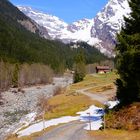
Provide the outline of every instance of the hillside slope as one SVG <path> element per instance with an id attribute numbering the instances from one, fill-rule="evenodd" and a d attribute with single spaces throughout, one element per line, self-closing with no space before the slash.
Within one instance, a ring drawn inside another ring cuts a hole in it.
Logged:
<path id="1" fill-rule="evenodd" d="M 1 18 L 12 20 L 15 20 L 16 21 L 25 27 L 25 28 L 33 33 L 36 33 L 43 37 L 49 38 L 49 36 L 47 30 L 43 27 L 39 25 L 34 21 L 32 20 L 17 9 L 17 7 L 13 6 L 9 1 L 5 0 L 1 0 L 0 3 L 0 12 Z"/>
<path id="2" fill-rule="evenodd" d="M 62 43 L 51 41 L 41 38 L 40 37 L 40 33 L 38 29 L 33 22 L 8 1 L 6 0 L 1 0 L 0 3 L 0 57 L 5 60 L 17 62 L 41 62 L 46 64 L 53 65 L 55 65 L 51 67 L 58 67 L 59 63 L 62 62 L 63 57 L 60 52 L 65 45 Z"/>
<path id="3" fill-rule="evenodd" d="M 61 67 L 72 67 L 72 66 L 74 62 L 74 57 L 80 50 L 80 48 L 71 48 L 70 45 L 66 45 L 58 41 L 53 41 L 44 39 L 46 38 L 40 38 L 40 33 L 37 27 L 33 24 L 32 20 L 27 17 L 8 1 L 6 0 L 1 0 L 0 3 L 0 58 L 13 62 L 27 62 L 29 63 L 38 62 L 50 65 L 53 69 L 57 70 Z M 94 49 L 89 49 L 89 47 L 83 47 L 82 50 L 86 53 L 87 51 L 90 56 L 87 55 L 88 59 L 92 56 L 93 56 L 90 62 L 95 62 L 96 60 L 100 61 L 106 59 L 106 57 L 100 53 L 100 52 L 93 48 Z M 26 28 L 26 26 L 28 27 L 30 28 Z"/>

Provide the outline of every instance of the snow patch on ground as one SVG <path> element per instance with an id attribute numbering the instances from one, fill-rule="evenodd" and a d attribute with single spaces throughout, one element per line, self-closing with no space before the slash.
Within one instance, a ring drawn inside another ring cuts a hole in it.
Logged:
<path id="1" fill-rule="evenodd" d="M 117 100 L 115 101 L 109 101 L 105 103 L 108 107 L 109 109 L 113 109 L 115 106 L 119 104 L 119 101 Z"/>
<path id="2" fill-rule="evenodd" d="M 18 128 L 12 133 L 15 134 L 16 133 L 23 128 L 27 127 L 28 126 L 34 121 L 37 114 L 38 113 L 31 113 L 26 115 L 24 115 L 26 116 L 22 118 L 19 123 L 19 126 L 22 126 Z"/>
<path id="3" fill-rule="evenodd" d="M 102 120 L 101 118 L 104 112 L 102 108 L 99 108 L 93 105 L 90 108 L 85 111 L 76 113 L 80 116 L 71 117 L 73 116 L 67 116 L 59 118 L 46 121 L 45 122 L 45 128 L 49 128 L 48 127 L 64 123 L 67 123 L 73 121 L 79 120 L 83 122 L 87 122 L 87 126 L 83 129 L 89 130 L 90 128 L 88 121 L 90 120 L 91 124 L 91 130 L 98 130 L 102 125 Z M 27 128 L 21 131 L 20 131 L 16 133 L 20 136 L 18 137 L 29 135 L 33 133 L 38 132 L 43 130 L 43 121 L 39 122 L 30 126 Z M 89 115 L 88 113 L 90 113 L 90 117 Z"/>
<path id="4" fill-rule="evenodd" d="M 86 127 L 83 128 L 87 130 L 88 130 L 92 129 L 90 130 L 99 130 L 99 129 L 102 125 L 102 117 L 104 113 L 104 110 L 101 108 L 97 107 L 93 105 L 88 108 L 90 109 L 86 109 L 88 110 L 81 112 L 76 113 L 79 114 L 80 114 L 80 121 L 88 122 Z"/>
<path id="5" fill-rule="evenodd" d="M 102 123 L 103 123 L 102 117 L 104 114 L 104 109 L 102 108 L 97 107 L 94 105 L 93 105 L 88 108 L 88 109 L 84 111 L 78 112 L 76 113 L 80 116 L 71 117 L 73 116 L 67 116 L 59 118 L 53 119 L 46 121 L 45 122 L 45 128 L 47 128 L 51 126 L 58 125 L 64 123 L 68 123 L 72 121 L 76 121 L 78 120 L 84 122 L 86 122 L 87 126 L 83 128 L 86 130 L 98 130 L 102 127 Z M 38 132 L 43 130 L 43 121 L 36 123 L 31 125 L 27 128 L 18 132 L 17 131 L 20 129 L 16 130 L 16 131 L 18 135 L 19 137 L 29 135 L 33 133 Z M 119 103 L 119 101 L 110 101 L 106 102 L 106 104 L 109 108 L 110 109 L 111 109 Z M 33 114 L 29 114 L 29 119 L 31 116 L 31 120 L 34 115 Z"/>
<path id="6" fill-rule="evenodd" d="M 48 127 L 57 125 L 63 123 L 67 123 L 73 121 L 75 121 L 79 119 L 79 117 L 65 116 L 67 117 L 63 117 L 55 119 L 54 119 L 47 121 L 45 121 L 45 128 L 49 128 Z M 18 132 L 17 135 L 18 133 L 19 137 L 29 135 L 33 133 L 38 132 L 43 130 L 43 121 L 40 122 L 35 124 L 34 124 L 28 127 L 28 128 Z"/>

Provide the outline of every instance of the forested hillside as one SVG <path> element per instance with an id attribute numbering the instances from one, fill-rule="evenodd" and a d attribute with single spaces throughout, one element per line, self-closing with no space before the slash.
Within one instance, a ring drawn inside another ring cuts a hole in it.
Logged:
<path id="1" fill-rule="evenodd" d="M 11 62 L 19 62 L 21 63 L 26 62 L 31 63 L 38 62 L 50 65 L 53 69 L 58 70 L 63 65 L 64 67 L 69 66 L 67 67 L 72 67 L 73 63 L 73 59 L 75 55 L 80 49 L 74 49 L 70 48 L 70 45 L 66 45 L 58 41 L 53 41 L 47 40 L 43 38 L 40 38 L 40 37 L 36 30 L 36 34 L 29 31 L 18 22 L 18 20 L 23 21 L 28 19 L 29 21 L 31 20 L 22 13 L 8 1 L 6 0 L 1 0 L 0 3 L 0 56 L 5 62 L 5 60 Z M 97 50 L 88 46 L 87 48 L 87 46 L 82 50 L 85 51 L 85 52 L 87 59 L 86 59 L 88 63 L 91 63 L 95 61 L 99 61 L 104 59 L 107 58 L 103 55 Z"/>

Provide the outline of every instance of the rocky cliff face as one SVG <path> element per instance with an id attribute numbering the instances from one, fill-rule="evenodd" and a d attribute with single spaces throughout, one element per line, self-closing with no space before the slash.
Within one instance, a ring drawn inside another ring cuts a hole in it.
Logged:
<path id="1" fill-rule="evenodd" d="M 18 22 L 28 30 L 33 33 L 36 33 L 40 36 L 47 39 L 51 39 L 46 28 L 42 26 L 41 26 L 34 21 L 30 19 L 24 19 L 20 20 L 17 20 Z"/>
<path id="2" fill-rule="evenodd" d="M 123 17 L 125 16 L 129 16 L 130 10 L 127 0 L 109 0 L 109 1 L 103 9 L 99 12 L 95 18 L 91 19 L 83 19 L 78 21 L 71 24 L 66 23 L 62 20 L 57 17 L 40 12 L 32 9 L 33 8 L 20 6 L 18 8 L 24 13 L 36 22 L 41 26 L 45 27 L 51 39 L 57 39 L 61 40 L 66 43 L 73 42 L 82 41 L 86 42 L 91 45 L 93 45 L 106 55 L 110 56 L 114 55 L 114 54 L 113 50 L 116 43 L 116 35 L 120 30 L 124 22 Z"/>
<path id="3" fill-rule="evenodd" d="M 54 39 L 61 34 L 61 31 L 69 25 L 58 18 L 58 17 L 47 14 L 44 13 L 33 9 L 31 7 L 27 7 L 19 6 L 18 7 L 22 12 L 33 20 L 38 24 L 43 27 L 45 27 L 45 28 L 48 32 L 52 40 L 53 39 Z"/>
<path id="4" fill-rule="evenodd" d="M 93 38 L 95 37 L 99 39 L 100 41 L 101 42 L 97 45 L 100 47 L 102 47 L 106 49 L 106 53 L 112 53 L 114 47 L 116 43 L 116 33 L 118 33 L 121 29 L 124 23 L 124 16 L 129 16 L 130 10 L 127 0 L 110 0 L 107 4 L 103 9 L 102 11 L 98 13 L 96 17 L 94 19 L 94 25 L 92 26 L 91 33 L 91 37 Z"/>
<path id="5" fill-rule="evenodd" d="M 1 18 L 9 19 L 9 22 L 13 22 L 11 21 L 15 22 L 13 23 L 17 22 L 21 24 L 23 26 L 28 30 L 34 33 L 36 33 L 43 37 L 48 38 L 49 38 L 48 32 L 47 32 L 46 28 L 42 27 L 39 25 L 34 21 L 28 17 L 20 11 L 19 10 L 18 8 L 13 5 L 7 0 L 0 0 L 0 14 Z"/>

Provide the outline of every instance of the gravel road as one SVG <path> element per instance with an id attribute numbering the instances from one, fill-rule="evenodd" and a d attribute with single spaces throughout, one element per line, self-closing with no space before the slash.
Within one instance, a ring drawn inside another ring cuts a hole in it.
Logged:
<path id="1" fill-rule="evenodd" d="M 93 93 L 86 91 L 90 89 L 91 88 L 85 88 L 83 89 L 78 90 L 75 92 L 82 94 L 83 94 L 89 97 L 93 100 L 96 100 L 102 103 L 103 105 L 108 99 L 108 97 L 104 94 L 99 94 L 101 93 L 97 94 L 99 93 Z"/>
<path id="2" fill-rule="evenodd" d="M 85 123 L 77 121 L 75 121 L 70 123 L 62 125 L 61 125 L 48 132 L 42 136 L 35 139 L 36 140 L 91 140 L 88 135 L 86 130 L 82 129 L 87 125 Z"/>

